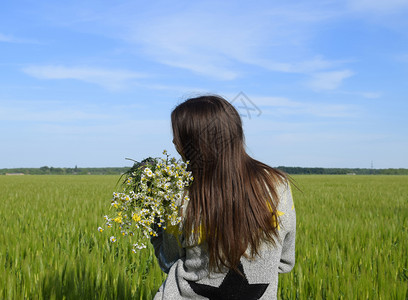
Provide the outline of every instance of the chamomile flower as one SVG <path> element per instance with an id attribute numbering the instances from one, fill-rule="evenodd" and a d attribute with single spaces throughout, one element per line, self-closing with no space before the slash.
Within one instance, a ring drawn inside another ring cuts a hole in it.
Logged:
<path id="1" fill-rule="evenodd" d="M 178 180 L 176 184 L 179 189 L 182 189 L 184 186 L 184 184 L 182 180 Z"/>
<path id="2" fill-rule="evenodd" d="M 139 250 L 146 248 L 146 245 L 142 243 L 141 244 L 137 243 L 132 245 L 134 246 L 133 247 Z M 137 251 L 135 249 L 131 250 L 135 253 L 137 253 Z"/>
<path id="3" fill-rule="evenodd" d="M 139 242 L 133 245 L 133 252 L 146 248 L 146 243 L 150 237 L 157 237 L 157 232 L 153 229 L 152 224 L 155 224 L 159 228 L 166 230 L 168 224 L 176 225 L 180 223 L 179 209 L 181 205 L 185 205 L 189 198 L 184 196 L 185 189 L 191 184 L 192 179 L 191 172 L 187 171 L 187 164 L 174 158 L 170 158 L 166 151 L 164 151 L 165 158 L 152 159 L 146 160 L 141 164 L 136 164 L 127 174 L 123 183 L 123 192 L 114 192 L 111 201 L 112 208 L 116 213 L 112 216 L 105 215 L 104 217 L 107 227 L 117 231 L 117 236 L 121 238 L 127 238 L 131 240 L 138 236 Z M 110 241 L 114 243 L 117 237 L 111 236 Z M 140 236 L 132 233 L 137 230 L 140 232 Z M 99 226 L 98 231 L 102 232 L 103 228 Z"/>
<path id="4" fill-rule="evenodd" d="M 152 177 L 153 175 L 153 173 L 151 169 L 147 167 L 146 167 L 144 171 L 144 172 L 148 177 Z"/>

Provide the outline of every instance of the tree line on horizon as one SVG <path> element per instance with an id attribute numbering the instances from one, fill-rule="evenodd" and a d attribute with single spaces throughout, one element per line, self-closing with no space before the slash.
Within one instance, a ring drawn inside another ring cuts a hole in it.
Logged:
<path id="1" fill-rule="evenodd" d="M 130 170 L 130 167 L 105 167 L 91 168 L 93 167 L 79 168 L 76 166 L 73 168 L 64 168 L 43 166 L 39 168 L 8 168 L 0 169 L 0 175 L 120 175 Z M 305 167 L 291 167 L 279 166 L 278 169 L 291 175 L 408 175 L 408 169 L 400 168 L 377 169 L 363 168 L 323 168 L 315 167 L 311 168 Z"/>
<path id="2" fill-rule="evenodd" d="M 90 167 L 80 168 L 76 166 L 73 168 L 68 168 L 52 167 L 44 166 L 39 168 L 16 168 L 0 169 L 0 175 L 62 175 L 118 175 L 122 174 L 127 171 L 130 167 L 104 167 L 94 168 Z"/>
<path id="3" fill-rule="evenodd" d="M 306 174 L 315 175 L 408 175 L 408 169 L 401 168 L 395 169 L 397 168 L 378 169 L 366 168 L 323 168 L 315 167 L 311 168 L 307 167 L 290 167 L 280 166 L 276 168 L 282 171 L 291 175 L 308 175 Z"/>

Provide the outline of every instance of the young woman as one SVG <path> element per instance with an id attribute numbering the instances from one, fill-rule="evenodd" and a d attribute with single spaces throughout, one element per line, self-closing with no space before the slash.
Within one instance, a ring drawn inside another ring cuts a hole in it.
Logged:
<path id="1" fill-rule="evenodd" d="M 226 100 L 218 96 L 202 96 L 187 100 L 176 107 L 171 114 L 172 127 L 175 147 L 184 160 L 188 161 L 194 180 L 188 191 L 190 199 L 182 211 L 183 221 L 180 229 L 174 228 L 160 231 L 158 235 L 151 240 L 161 268 L 169 275 L 160 288 L 154 299 L 273 299 L 277 298 L 278 273 L 290 272 L 295 262 L 295 241 L 296 217 L 289 183 L 285 174 L 252 158 L 246 153 L 241 119 L 235 108 Z"/>

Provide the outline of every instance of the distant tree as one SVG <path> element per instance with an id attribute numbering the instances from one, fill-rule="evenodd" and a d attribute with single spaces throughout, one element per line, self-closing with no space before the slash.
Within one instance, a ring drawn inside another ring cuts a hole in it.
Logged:
<path id="1" fill-rule="evenodd" d="M 43 174 L 49 174 L 50 172 L 50 168 L 47 166 L 42 166 L 44 167 L 40 167 L 40 173 Z"/>

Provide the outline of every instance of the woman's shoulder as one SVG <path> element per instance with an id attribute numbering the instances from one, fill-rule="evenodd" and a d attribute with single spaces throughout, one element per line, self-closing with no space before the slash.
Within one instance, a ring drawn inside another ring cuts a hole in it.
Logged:
<path id="1" fill-rule="evenodd" d="M 293 207 L 294 209 L 293 200 L 291 186 L 289 180 L 285 179 L 287 180 L 281 182 L 276 186 L 279 199 L 279 208 L 283 209 L 283 208 L 287 209 L 289 205 L 291 210 Z"/>

